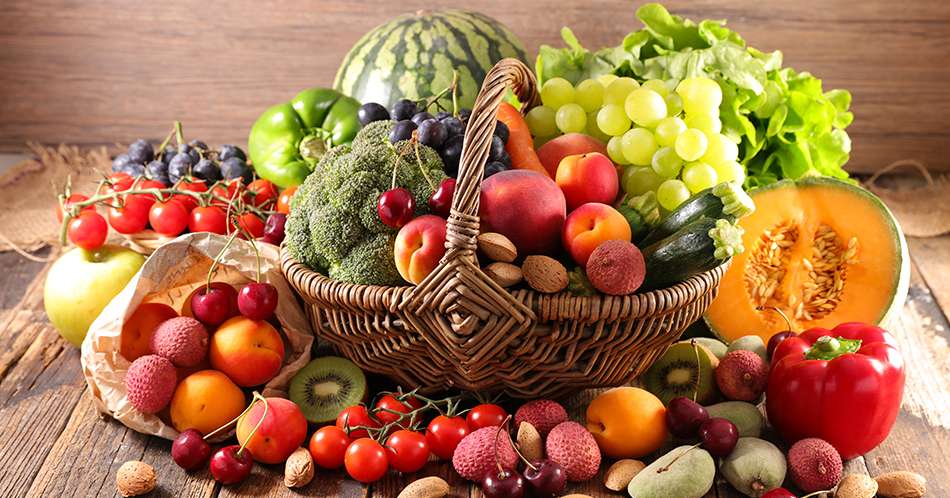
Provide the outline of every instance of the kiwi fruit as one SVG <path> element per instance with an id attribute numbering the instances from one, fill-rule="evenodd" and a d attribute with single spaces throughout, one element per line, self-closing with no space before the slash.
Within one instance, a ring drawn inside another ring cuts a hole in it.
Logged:
<path id="1" fill-rule="evenodd" d="M 738 338 L 730 343 L 726 352 L 730 352 L 738 350 L 745 350 L 754 352 L 767 362 L 768 362 L 767 348 L 762 338 L 757 335 L 746 335 Z"/>
<path id="2" fill-rule="evenodd" d="M 344 408 L 360 403 L 366 395 L 367 385 L 365 375 L 356 365 L 345 358 L 327 356 L 314 359 L 300 370 L 290 381 L 289 398 L 300 407 L 305 417 L 309 422 L 317 424 L 333 421 Z"/>
<path id="3" fill-rule="evenodd" d="M 715 384 L 713 360 L 715 355 L 699 344 L 685 341 L 674 344 L 641 376 L 640 380 L 645 389 L 657 396 L 666 406 L 673 397 L 684 396 L 703 405 L 709 404 L 717 394 Z"/>

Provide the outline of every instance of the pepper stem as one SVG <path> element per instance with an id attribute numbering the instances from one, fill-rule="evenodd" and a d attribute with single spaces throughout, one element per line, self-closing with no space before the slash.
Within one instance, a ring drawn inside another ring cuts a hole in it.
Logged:
<path id="1" fill-rule="evenodd" d="M 805 358 L 809 360 L 832 360 L 842 355 L 856 352 L 861 348 L 862 341 L 849 339 L 842 337 L 835 338 L 830 336 L 821 336 L 805 353 Z"/>
<path id="2" fill-rule="evenodd" d="M 301 141 L 298 147 L 300 155 L 309 163 L 314 164 L 317 162 L 324 156 L 328 149 L 328 137 L 322 137 L 315 133 L 304 137 Z"/>

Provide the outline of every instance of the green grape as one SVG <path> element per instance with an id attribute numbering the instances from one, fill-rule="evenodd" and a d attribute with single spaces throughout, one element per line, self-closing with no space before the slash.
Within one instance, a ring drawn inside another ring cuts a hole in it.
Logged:
<path id="1" fill-rule="evenodd" d="M 725 162 L 735 162 L 738 156 L 738 146 L 727 137 L 718 133 L 716 134 L 707 134 L 708 144 L 706 152 L 701 158 L 702 161 L 713 166 Z"/>
<path id="2" fill-rule="evenodd" d="M 667 111 L 666 104 L 663 98 L 659 93 L 647 88 L 639 88 L 630 93 L 625 100 L 625 111 L 632 121 L 641 126 L 647 127 L 651 127 L 667 116 Z"/>
<path id="3" fill-rule="evenodd" d="M 680 96 L 674 93 L 671 93 L 665 97 L 665 101 L 667 106 L 668 116 L 677 116 L 682 112 L 683 108 L 683 104 L 682 100 Z"/>
<path id="4" fill-rule="evenodd" d="M 647 192 L 655 191 L 663 181 L 664 179 L 656 174 L 651 168 L 647 167 L 628 166 L 624 169 L 621 181 L 624 190 L 628 195 L 633 196 L 641 195 Z"/>
<path id="5" fill-rule="evenodd" d="M 556 123 L 558 128 L 564 133 L 580 132 L 584 130 L 586 126 L 587 115 L 582 107 L 574 102 L 561 106 L 556 113 Z"/>
<path id="6" fill-rule="evenodd" d="M 661 80 L 652 79 L 643 83 L 641 87 L 650 89 L 656 92 L 663 97 L 666 97 L 670 92 L 669 88 L 665 82 Z"/>
<path id="7" fill-rule="evenodd" d="M 722 125 L 718 115 L 718 110 L 716 110 L 715 114 L 705 113 L 687 113 L 685 120 L 685 122 L 689 128 L 699 129 L 708 134 L 717 134 L 721 131 Z"/>
<path id="8" fill-rule="evenodd" d="M 707 188 L 710 188 L 718 183 L 718 175 L 715 169 L 711 166 L 703 162 L 693 162 L 686 165 L 682 172 L 682 179 L 686 186 L 692 193 L 696 193 Z"/>
<path id="9" fill-rule="evenodd" d="M 556 77 L 545 82 L 540 91 L 541 100 L 544 106 L 554 109 L 558 109 L 563 105 L 574 102 L 575 90 L 573 86 L 567 79 Z"/>
<path id="10" fill-rule="evenodd" d="M 667 117 L 658 122 L 655 129 L 655 134 L 658 144 L 665 147 L 672 147 L 677 137 L 688 128 L 685 122 L 681 119 L 677 117 Z"/>
<path id="11" fill-rule="evenodd" d="M 575 102 L 581 106 L 587 112 L 592 112 L 597 110 L 602 106 L 604 97 L 604 87 L 599 81 L 589 79 L 581 82 L 577 85 L 575 93 Z"/>
<path id="12" fill-rule="evenodd" d="M 622 165 L 629 164 L 623 153 L 622 136 L 614 136 L 609 139 L 606 147 L 609 158 L 616 164 Z"/>
<path id="13" fill-rule="evenodd" d="M 652 169 L 658 177 L 667 178 L 676 178 L 679 174 L 684 162 L 676 153 L 672 147 L 662 147 L 656 151 L 652 158 L 651 163 Z"/>
<path id="14" fill-rule="evenodd" d="M 537 106 L 530 110 L 526 116 L 526 121 L 533 136 L 538 137 L 550 137 L 558 134 L 558 130 L 556 122 L 556 112 L 548 106 Z"/>
<path id="15" fill-rule="evenodd" d="M 661 207 L 668 211 L 674 211 L 679 205 L 690 197 L 690 192 L 686 185 L 681 181 L 676 179 L 667 179 L 657 189 L 657 200 Z"/>
<path id="16" fill-rule="evenodd" d="M 710 111 L 718 108 L 722 101 L 722 91 L 718 84 L 714 80 L 704 77 L 695 77 L 685 79 L 679 83 L 676 89 L 676 93 L 683 99 L 683 106 L 687 113 L 695 112 Z"/>
<path id="17" fill-rule="evenodd" d="M 596 80 L 605 88 L 614 81 L 620 77 L 613 74 L 604 74 L 597 77 L 596 76 Z"/>
<path id="18" fill-rule="evenodd" d="M 694 161 L 702 157 L 705 153 L 708 146 L 708 140 L 702 131 L 695 129 L 688 129 L 679 135 L 676 139 L 674 146 L 676 152 L 680 157 L 686 161 Z"/>
<path id="19" fill-rule="evenodd" d="M 597 112 L 595 111 L 587 114 L 587 119 L 586 134 L 587 134 L 605 143 L 612 137 L 602 131 L 597 124 Z"/>
<path id="20" fill-rule="evenodd" d="M 621 77 L 613 81 L 605 88 L 604 97 L 604 105 L 614 104 L 613 105 L 623 106 L 628 95 L 633 91 L 639 88 L 639 84 L 633 78 L 625 77 Z"/>
<path id="21" fill-rule="evenodd" d="M 624 134 L 630 127 L 631 123 L 622 106 L 610 104 L 601 108 L 597 115 L 597 124 L 600 129 L 609 135 L 614 136 L 619 136 Z"/>
<path id="22" fill-rule="evenodd" d="M 743 184 L 746 176 L 744 167 L 736 161 L 730 161 L 711 165 L 716 172 L 719 183 L 726 182 L 736 182 L 740 184 Z"/>
<path id="23" fill-rule="evenodd" d="M 640 166 L 645 166 L 650 165 L 653 156 L 657 149 L 657 144 L 652 132 L 645 128 L 633 128 L 625 133 L 622 137 L 622 147 L 623 155 L 629 163 Z"/>

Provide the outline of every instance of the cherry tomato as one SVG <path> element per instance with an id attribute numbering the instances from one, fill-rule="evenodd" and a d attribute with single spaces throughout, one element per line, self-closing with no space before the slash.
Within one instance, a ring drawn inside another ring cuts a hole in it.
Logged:
<path id="1" fill-rule="evenodd" d="M 481 404 L 474 407 L 467 415 L 466 420 L 471 431 L 490 426 L 500 426 L 508 415 L 506 411 L 501 407 L 495 404 Z"/>
<path id="2" fill-rule="evenodd" d="M 411 397 L 403 401 L 399 401 L 395 396 L 387 394 L 379 399 L 374 407 L 378 410 L 375 411 L 376 418 L 380 420 L 384 425 L 396 421 L 400 416 L 391 412 L 393 411 L 405 414 L 411 411 L 422 407 L 422 403 L 415 397 Z"/>
<path id="3" fill-rule="evenodd" d="M 203 180 L 187 179 L 187 178 L 179 181 L 175 186 L 178 190 L 182 190 L 201 193 L 209 189 Z M 180 202 L 185 209 L 187 214 L 189 213 L 198 206 L 198 201 L 193 197 L 183 194 L 177 194 L 172 196 L 172 200 Z"/>
<path id="4" fill-rule="evenodd" d="M 105 219 L 99 213 L 84 213 L 70 221 L 67 232 L 69 240 L 78 247 L 88 250 L 95 250 L 102 246 L 105 242 L 108 232 L 108 226 Z"/>
<path id="5" fill-rule="evenodd" d="M 386 448 L 389 466 L 399 472 L 410 473 L 420 470 L 428 460 L 429 450 L 426 438 L 423 434 L 409 430 L 400 430 L 393 433 L 386 442 Z"/>
<path id="6" fill-rule="evenodd" d="M 161 182 L 154 180 L 146 179 L 142 179 L 132 188 L 139 189 L 163 189 L 166 187 Z M 149 207 L 157 200 L 156 197 L 150 194 L 136 194 L 136 196 L 141 198 L 147 200 Z"/>
<path id="7" fill-rule="evenodd" d="M 309 443 L 308 448 L 311 455 L 317 465 L 323 468 L 333 470 L 338 469 L 344 465 L 344 459 L 346 451 L 352 441 L 343 430 L 335 426 L 325 426 L 316 431 L 312 436 Z"/>
<path id="8" fill-rule="evenodd" d="M 127 173 L 122 172 L 111 173 L 107 178 L 107 183 L 104 189 L 106 193 L 119 192 L 127 190 L 133 185 L 135 179 Z"/>
<path id="9" fill-rule="evenodd" d="M 471 432 L 471 431 L 465 419 L 459 416 L 450 417 L 443 415 L 438 415 L 429 424 L 426 430 L 426 438 L 431 452 L 441 458 L 447 460 L 451 459 L 457 446 L 462 439 Z"/>
<path id="10" fill-rule="evenodd" d="M 127 195 L 120 201 L 123 203 L 122 207 L 110 207 L 108 211 L 108 217 L 109 225 L 118 232 L 124 234 L 132 234 L 140 232 L 145 229 L 149 221 L 149 212 L 151 207 L 155 201 L 154 197 L 146 195 Z"/>
<path id="11" fill-rule="evenodd" d="M 342 410 L 338 416 L 335 425 L 348 433 L 351 439 L 369 438 L 369 433 L 364 429 L 349 430 L 351 428 L 360 426 L 377 428 L 381 426 L 380 422 L 371 416 L 365 406 L 359 405 L 354 405 Z"/>
<path id="12" fill-rule="evenodd" d="M 88 200 L 88 196 L 82 194 L 74 193 L 69 196 L 64 202 L 64 206 L 57 206 L 56 211 L 57 220 L 61 223 L 64 217 L 64 212 L 69 211 L 73 204 L 79 203 Z M 81 210 L 81 213 L 95 213 L 96 211 L 95 206 L 90 205 L 85 207 Z"/>
<path id="13" fill-rule="evenodd" d="M 245 233 L 250 234 L 250 237 L 256 239 L 264 235 L 265 223 L 255 214 L 248 212 L 237 216 L 236 227 L 240 228 L 241 235 L 244 235 Z M 233 220 L 232 222 L 232 228 L 236 228 Z"/>
<path id="14" fill-rule="evenodd" d="M 267 204 L 275 200 L 278 196 L 277 187 L 270 181 L 263 179 L 257 179 L 250 183 L 247 188 L 248 194 L 248 201 L 257 207 L 265 206 Z"/>
<path id="15" fill-rule="evenodd" d="M 355 441 L 348 446 L 344 459 L 346 471 L 353 479 L 365 483 L 375 482 L 383 477 L 388 469 L 388 460 L 386 451 L 377 441 L 367 438 L 363 438 Z"/>
<path id="16" fill-rule="evenodd" d="M 223 235 L 227 233 L 227 223 L 226 214 L 223 208 L 218 206 L 200 206 L 191 211 L 189 223 L 188 227 L 190 232 L 209 232 Z"/>
<path id="17" fill-rule="evenodd" d="M 219 184 L 212 188 L 212 195 L 225 200 L 213 199 L 210 202 L 215 205 L 227 206 L 232 201 L 236 199 L 236 193 L 244 188 L 240 179 L 236 179 L 225 185 Z"/>
<path id="18" fill-rule="evenodd" d="M 174 200 L 160 201 L 153 204 L 149 212 L 149 222 L 154 230 L 161 235 L 170 236 L 176 236 L 180 234 L 187 228 L 189 221 L 189 213 L 182 204 Z"/>
<path id="19" fill-rule="evenodd" d="M 294 194 L 297 190 L 298 186 L 293 186 L 285 189 L 281 192 L 277 202 L 276 208 L 277 212 L 285 214 L 290 214 L 290 202 Z"/>

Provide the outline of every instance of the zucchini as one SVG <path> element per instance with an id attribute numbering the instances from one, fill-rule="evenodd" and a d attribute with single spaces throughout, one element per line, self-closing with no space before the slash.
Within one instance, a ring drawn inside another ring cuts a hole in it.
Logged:
<path id="1" fill-rule="evenodd" d="M 642 250 L 646 268 L 646 277 L 641 289 L 650 290 L 666 287 L 685 280 L 690 277 L 717 267 L 732 256 L 743 252 L 742 238 L 743 230 L 734 223 L 724 219 L 714 219 L 702 217 L 691 222 L 673 234 L 648 246 Z"/>
<path id="2" fill-rule="evenodd" d="M 653 192 L 647 192 L 641 195 L 625 199 L 617 209 L 627 220 L 631 228 L 632 240 L 636 243 L 648 235 L 652 228 L 659 220 L 659 206 L 656 200 L 656 194 Z"/>
<path id="3" fill-rule="evenodd" d="M 661 219 L 655 226 L 638 244 L 649 245 L 673 234 L 685 226 L 699 218 L 704 217 L 711 219 L 725 219 L 732 222 L 749 214 L 754 211 L 754 204 L 750 196 L 742 189 L 741 185 L 735 182 L 725 182 L 699 192 L 685 201 L 681 205 Z"/>

